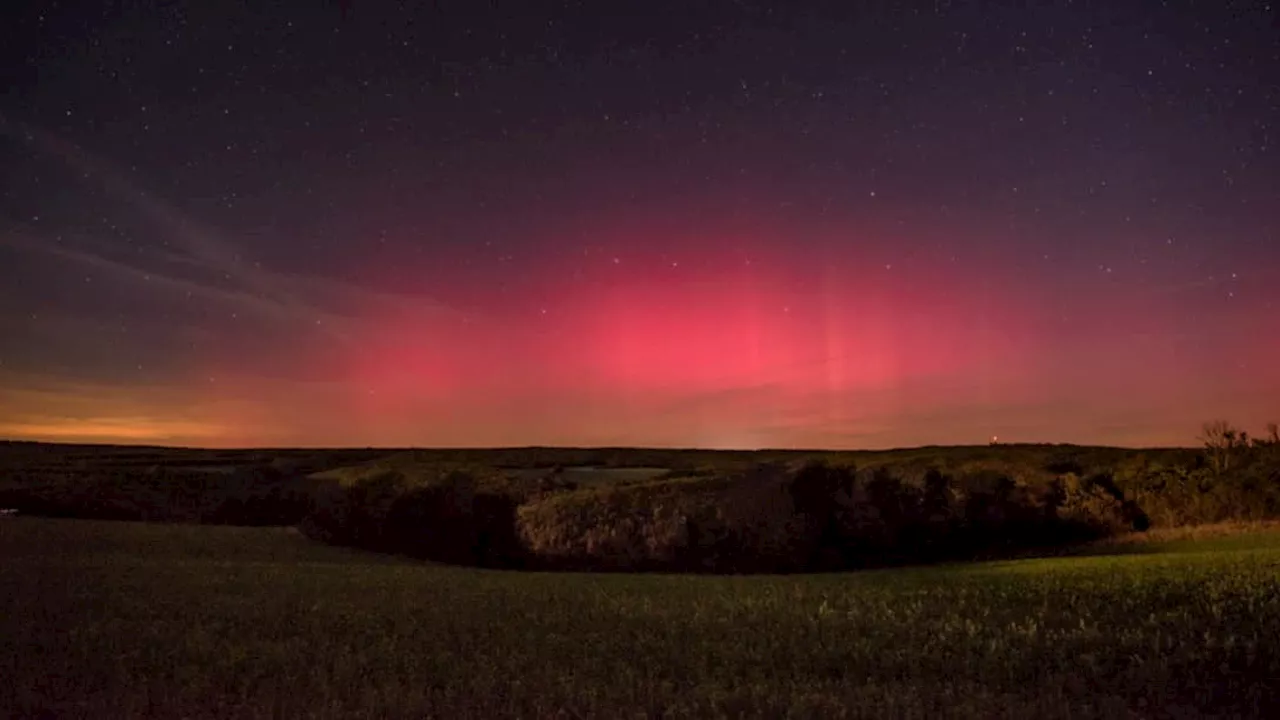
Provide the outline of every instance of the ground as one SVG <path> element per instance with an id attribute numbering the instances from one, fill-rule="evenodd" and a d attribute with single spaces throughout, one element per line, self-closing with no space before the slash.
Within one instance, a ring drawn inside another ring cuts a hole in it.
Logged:
<path id="1" fill-rule="evenodd" d="M 1256 716 L 1275 710 L 1280 680 L 1280 532 L 1126 548 L 1123 554 L 807 576 L 735 577 L 534 574 L 442 567 L 313 544 L 289 529 L 218 527 L 10 518 L 0 520 L 0 678 L 0 699 L 6 716 L 301 717 L 469 717 L 892 716 L 1051 717 L 1200 715 L 1215 711 Z"/>

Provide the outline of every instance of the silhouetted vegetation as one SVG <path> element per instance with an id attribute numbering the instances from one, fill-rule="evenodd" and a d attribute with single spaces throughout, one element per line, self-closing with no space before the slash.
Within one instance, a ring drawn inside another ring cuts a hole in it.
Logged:
<path id="1" fill-rule="evenodd" d="M 11 473 L 0 487 L 0 507 L 16 510 L 19 514 L 58 517 L 242 525 L 291 525 L 300 522 L 310 510 L 313 483 L 266 466 L 239 468 L 226 472 L 206 472 L 157 468 L 131 471 L 103 470 L 60 475 Z"/>
<path id="2" fill-rule="evenodd" d="M 885 467 L 860 474 L 850 467 L 813 462 L 794 467 L 763 465 L 741 476 L 708 480 L 678 480 L 554 495 L 519 509 L 520 534 L 534 558 L 555 567 L 625 570 L 673 570 L 723 572 L 787 572 L 827 570 L 1002 555 L 1101 537 L 1111 533 L 1146 527 L 1143 514 L 1099 480 L 1071 477 L 1047 487 L 1029 488 L 997 474 L 952 479 L 935 470 L 925 474 L 918 483 L 907 482 Z"/>
<path id="3" fill-rule="evenodd" d="M 451 563 L 495 567 L 520 567 L 525 554 L 515 535 L 515 512 L 520 501 L 542 490 L 542 483 L 509 484 L 504 476 L 449 469 L 430 479 L 414 479 L 402 472 L 389 469 L 347 485 L 330 482 L 316 490 L 312 511 L 299 526 L 306 535 L 331 543 L 413 556 Z"/>
<path id="4" fill-rule="evenodd" d="M 1178 462 L 1139 454 L 1120 464 L 1114 472 L 1114 482 L 1121 492 L 1150 516 L 1153 526 L 1172 527 L 1232 521 L 1255 521 L 1280 517 L 1280 441 L 1272 431 L 1260 438 L 1252 438 L 1227 423 L 1220 421 L 1206 424 L 1203 435 L 1205 451 Z"/>
<path id="5" fill-rule="evenodd" d="M 307 535 L 323 541 L 451 563 L 492 567 L 729 573 L 814 571 L 1045 552 L 1067 545 L 1145 529 L 1280 518 L 1280 441 L 1273 426 L 1254 438 L 1222 421 L 1205 425 L 1203 449 L 1131 450 L 1040 445 L 1009 445 L 868 452 L 777 451 L 720 453 L 690 450 L 560 449 L 365 451 L 204 451 L 8 444 L 1 453 L 0 507 L 37 515 L 231 524 L 298 524 Z"/>

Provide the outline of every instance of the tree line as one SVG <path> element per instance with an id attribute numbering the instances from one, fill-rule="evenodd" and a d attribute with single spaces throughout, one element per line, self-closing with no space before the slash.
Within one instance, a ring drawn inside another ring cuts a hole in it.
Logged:
<path id="1" fill-rule="evenodd" d="M 327 542 L 460 564 L 508 568 L 707 572 L 799 572 L 1043 552 L 1119 533 L 1236 520 L 1280 519 L 1280 436 L 1274 423 L 1254 437 L 1221 420 L 1204 425 L 1200 450 L 1130 451 L 1063 446 L 930 449 L 883 454 L 793 453 L 719 455 L 681 451 L 670 458 L 673 470 L 660 478 L 578 487 L 556 468 L 554 450 L 512 451 L 495 457 L 537 460 L 538 471 L 517 473 L 481 463 L 484 454 L 472 450 L 458 463 L 443 451 L 411 454 L 404 463 L 339 479 L 316 479 L 268 465 L 241 467 L 224 474 L 157 467 L 28 474 L 10 471 L 0 483 L 0 506 L 25 514 L 177 522 L 297 525 L 309 536 Z M 565 452 L 625 467 L 625 450 Z M 647 463 L 663 461 L 662 451 L 640 451 Z"/>

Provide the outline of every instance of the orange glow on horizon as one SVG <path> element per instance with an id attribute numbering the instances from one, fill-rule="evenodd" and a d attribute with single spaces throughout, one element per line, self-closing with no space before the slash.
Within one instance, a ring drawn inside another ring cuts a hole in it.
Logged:
<path id="1" fill-rule="evenodd" d="M 100 443 L 166 443 L 179 444 L 216 442 L 227 435 L 225 428 L 216 424 L 153 418 L 125 417 L 95 417 L 79 419 L 51 419 L 37 422 L 0 424 L 0 437 L 17 440 Z"/>

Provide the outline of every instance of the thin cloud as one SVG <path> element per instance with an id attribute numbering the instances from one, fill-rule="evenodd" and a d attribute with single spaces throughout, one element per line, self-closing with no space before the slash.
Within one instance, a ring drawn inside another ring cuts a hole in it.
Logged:
<path id="1" fill-rule="evenodd" d="M 350 311 L 352 305 L 371 311 L 383 310 L 437 318 L 469 318 L 475 315 L 432 300 L 379 292 L 334 280 L 281 273 L 247 260 L 245 254 L 233 243 L 137 185 L 106 162 L 38 128 L 0 119 L 2 131 L 60 160 L 86 176 L 96 177 L 104 188 L 162 231 L 170 244 L 167 248 L 153 248 L 139 253 L 144 262 L 121 260 L 93 248 L 91 239 L 76 237 L 76 247 L 37 239 L 34 230 L 12 231 L 0 236 L 0 244 L 26 251 L 35 251 L 109 272 L 124 280 L 148 282 L 152 287 L 226 303 L 245 311 L 304 325 L 342 340 L 351 340 L 349 321 L 361 313 Z M 196 277 L 179 271 L 183 269 L 195 270 L 207 277 Z"/>
<path id="2" fill-rule="evenodd" d="M 84 250 L 47 242 L 41 242 L 23 233 L 11 231 L 0 236 L 0 245 L 26 252 L 43 254 L 100 271 L 123 281 L 145 286 L 153 290 L 223 303 L 242 311 L 255 313 L 275 319 L 291 321 L 307 320 L 314 324 L 321 324 L 326 315 L 313 309 L 302 309 L 296 305 L 285 305 L 274 300 L 240 289 L 231 289 L 168 273 L 153 267 L 128 263 Z"/>

